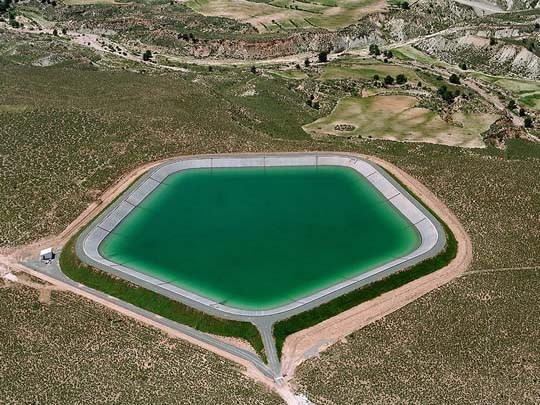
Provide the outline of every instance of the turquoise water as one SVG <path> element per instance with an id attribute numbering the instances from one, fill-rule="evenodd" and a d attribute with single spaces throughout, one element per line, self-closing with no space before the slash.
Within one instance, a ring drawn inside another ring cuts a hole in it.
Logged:
<path id="1" fill-rule="evenodd" d="M 315 167 L 194 169 L 173 174 L 137 207 L 100 245 L 100 253 L 108 259 L 232 307 L 255 310 L 268 309 L 286 304 L 411 252 L 419 246 L 420 238 L 414 227 L 386 201 L 370 183 L 350 168 L 323 166 Z"/>

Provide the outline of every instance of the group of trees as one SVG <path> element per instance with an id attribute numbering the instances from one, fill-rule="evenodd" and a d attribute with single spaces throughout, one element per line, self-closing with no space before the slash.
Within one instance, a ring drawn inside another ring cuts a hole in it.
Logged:
<path id="1" fill-rule="evenodd" d="M 371 44 L 369 47 L 369 54 L 371 55 L 378 56 L 382 53 L 381 52 L 379 48 L 378 45 L 374 44 Z"/>
<path id="2" fill-rule="evenodd" d="M 391 75 L 387 75 L 383 80 L 384 84 L 389 86 L 394 84 L 394 82 L 399 85 L 401 85 L 406 83 L 408 79 L 407 78 L 404 74 L 398 74 L 395 79 Z M 373 75 L 373 80 L 378 81 L 380 80 L 380 76 L 377 74 Z"/>
<path id="3" fill-rule="evenodd" d="M 453 103 L 456 97 L 458 97 L 461 93 L 459 89 L 455 89 L 454 91 L 448 89 L 446 85 L 442 85 L 438 90 L 438 94 L 449 104 Z"/>
<path id="4" fill-rule="evenodd" d="M 318 55 L 318 62 L 321 63 L 326 63 L 328 62 L 328 58 L 329 52 L 327 51 L 320 51 Z M 311 61 L 309 58 L 305 58 L 304 62 L 304 66 L 306 67 L 310 67 L 312 62 Z M 299 65 L 297 65 L 297 68 L 299 68 Z"/>
<path id="5" fill-rule="evenodd" d="M 384 62 L 387 63 L 389 59 L 393 58 L 393 53 L 391 50 L 387 50 L 381 51 L 377 44 L 371 44 L 369 47 L 369 54 L 375 56 L 379 56 L 382 54 L 384 57 Z"/>
<path id="6" fill-rule="evenodd" d="M 193 33 L 188 33 L 190 34 L 184 33 L 179 33 L 177 36 L 178 39 L 181 39 L 185 41 L 190 41 L 197 44 L 198 40 L 194 35 Z"/>
<path id="7" fill-rule="evenodd" d="M 522 107 L 520 107 L 518 111 L 518 115 L 521 117 L 525 117 L 524 120 L 524 126 L 527 128 L 531 128 L 533 124 L 533 120 L 532 117 L 528 116 L 526 110 Z M 512 111 L 516 110 L 517 106 L 517 103 L 512 99 L 508 102 L 507 108 Z"/>

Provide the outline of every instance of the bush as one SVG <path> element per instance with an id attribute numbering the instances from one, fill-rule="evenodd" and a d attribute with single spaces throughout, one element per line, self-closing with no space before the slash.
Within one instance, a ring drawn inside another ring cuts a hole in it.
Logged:
<path id="1" fill-rule="evenodd" d="M 380 76 L 377 74 L 376 73 L 373 77 L 373 80 L 377 81 L 380 80 Z"/>
<path id="2" fill-rule="evenodd" d="M 533 121 L 531 117 L 529 116 L 527 116 L 524 121 L 524 127 L 527 128 L 531 128 L 533 125 Z"/>
<path id="3" fill-rule="evenodd" d="M 392 85 L 394 82 L 394 78 L 392 76 L 388 75 L 384 78 L 384 83 L 387 85 Z"/>
<path id="4" fill-rule="evenodd" d="M 310 59 L 308 58 L 307 57 L 304 61 L 304 65 L 305 67 L 309 67 L 311 63 Z"/>
<path id="5" fill-rule="evenodd" d="M 324 63 L 328 62 L 328 52 L 326 51 L 321 51 L 318 55 L 318 59 L 320 63 Z"/>
<path id="6" fill-rule="evenodd" d="M 507 107 L 510 110 L 514 110 L 517 106 L 515 101 L 514 100 L 510 100 Z"/>

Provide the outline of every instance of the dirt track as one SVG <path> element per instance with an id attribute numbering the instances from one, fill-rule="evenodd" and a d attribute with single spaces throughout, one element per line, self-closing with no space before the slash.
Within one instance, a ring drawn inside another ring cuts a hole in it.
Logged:
<path id="1" fill-rule="evenodd" d="M 395 166 L 380 159 L 359 154 L 362 158 L 372 161 L 391 173 L 437 213 L 453 232 L 458 242 L 458 250 L 456 258 L 445 268 L 344 312 L 311 328 L 302 331 L 288 337 L 283 348 L 282 371 L 287 383 L 293 378 L 295 369 L 305 358 L 305 353 L 315 354 L 325 349 L 342 338 L 411 302 L 430 291 L 448 282 L 464 272 L 472 260 L 472 247 L 470 239 L 453 213 L 430 191 L 418 181 Z M 250 363 L 215 347 L 208 345 L 145 317 L 68 285 L 52 278 L 27 268 L 18 263 L 22 259 L 37 255 L 40 249 L 50 246 L 60 247 L 93 218 L 98 214 L 145 172 L 165 160 L 163 160 L 144 165 L 122 177 L 110 188 L 103 193 L 99 200 L 93 203 L 66 228 L 60 235 L 44 239 L 29 245 L 14 249 L 4 256 L 0 255 L 0 262 L 12 269 L 29 273 L 63 289 L 78 294 L 146 324 L 162 330 L 172 336 L 178 337 L 218 354 L 245 367 L 247 375 L 277 391 L 288 404 L 298 403 L 288 383 L 279 387 L 272 381 L 264 376 Z"/>
<path id="2" fill-rule="evenodd" d="M 390 163 L 374 157 L 359 155 L 377 164 L 392 174 L 403 183 L 435 212 L 451 229 L 458 243 L 458 249 L 456 257 L 448 266 L 357 306 L 321 323 L 287 337 L 283 348 L 282 361 L 282 372 L 287 382 L 293 380 L 295 368 L 307 358 L 314 356 L 350 334 L 406 305 L 427 293 L 461 275 L 469 266 L 472 260 L 472 245 L 469 237 L 453 213 L 430 191 L 417 180 Z"/>

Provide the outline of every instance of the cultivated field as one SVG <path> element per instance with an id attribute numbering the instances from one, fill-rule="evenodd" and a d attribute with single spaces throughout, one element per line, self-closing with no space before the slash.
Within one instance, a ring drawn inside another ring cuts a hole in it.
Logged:
<path id="1" fill-rule="evenodd" d="M 404 308 L 351 335 L 322 354 L 320 358 L 307 361 L 297 369 L 296 380 L 300 392 L 305 392 L 313 402 L 327 404 L 355 404 L 366 401 L 373 404 L 402 403 L 438 404 L 443 403 L 510 403 L 531 404 L 538 403 L 540 396 L 540 347 L 537 343 L 540 338 L 540 314 L 530 309 L 540 306 L 540 269 L 470 274 L 434 291 Z"/>
<path id="2" fill-rule="evenodd" d="M 0 304 L 2 311 L 0 357 L 0 372 L 2 379 L 0 394 L 3 403 L 114 403 L 137 404 L 160 403 L 188 404 L 201 403 L 230 404 L 236 403 L 275 404 L 283 403 L 278 396 L 242 374 L 240 368 L 216 355 L 180 340 L 166 336 L 160 332 L 68 292 L 54 291 L 44 294 L 33 288 L 17 285 L 2 285 L 0 280 Z"/>
<path id="3" fill-rule="evenodd" d="M 371 13 L 384 10 L 387 5 L 386 1 L 376 0 L 364 0 L 360 1 L 348 0 L 305 0 L 301 1 L 295 0 L 264 0 L 260 1 L 242 0 L 188 0 L 187 5 L 203 15 L 225 17 L 249 23 L 260 31 L 275 31 L 285 29 L 309 28 L 318 27 L 332 30 L 343 28 L 356 22 L 362 17 Z"/>
<path id="4" fill-rule="evenodd" d="M 342 98 L 331 114 L 302 127 L 313 136 L 328 134 L 339 136 L 348 136 L 416 142 L 438 143 L 452 146 L 471 147 L 475 148 L 484 147 L 481 136 L 497 118 L 496 114 L 465 113 L 457 113 L 452 116 L 452 123 L 443 121 L 438 114 L 428 109 L 418 107 L 416 98 L 409 96 L 373 96 L 362 98 L 358 97 Z"/>

